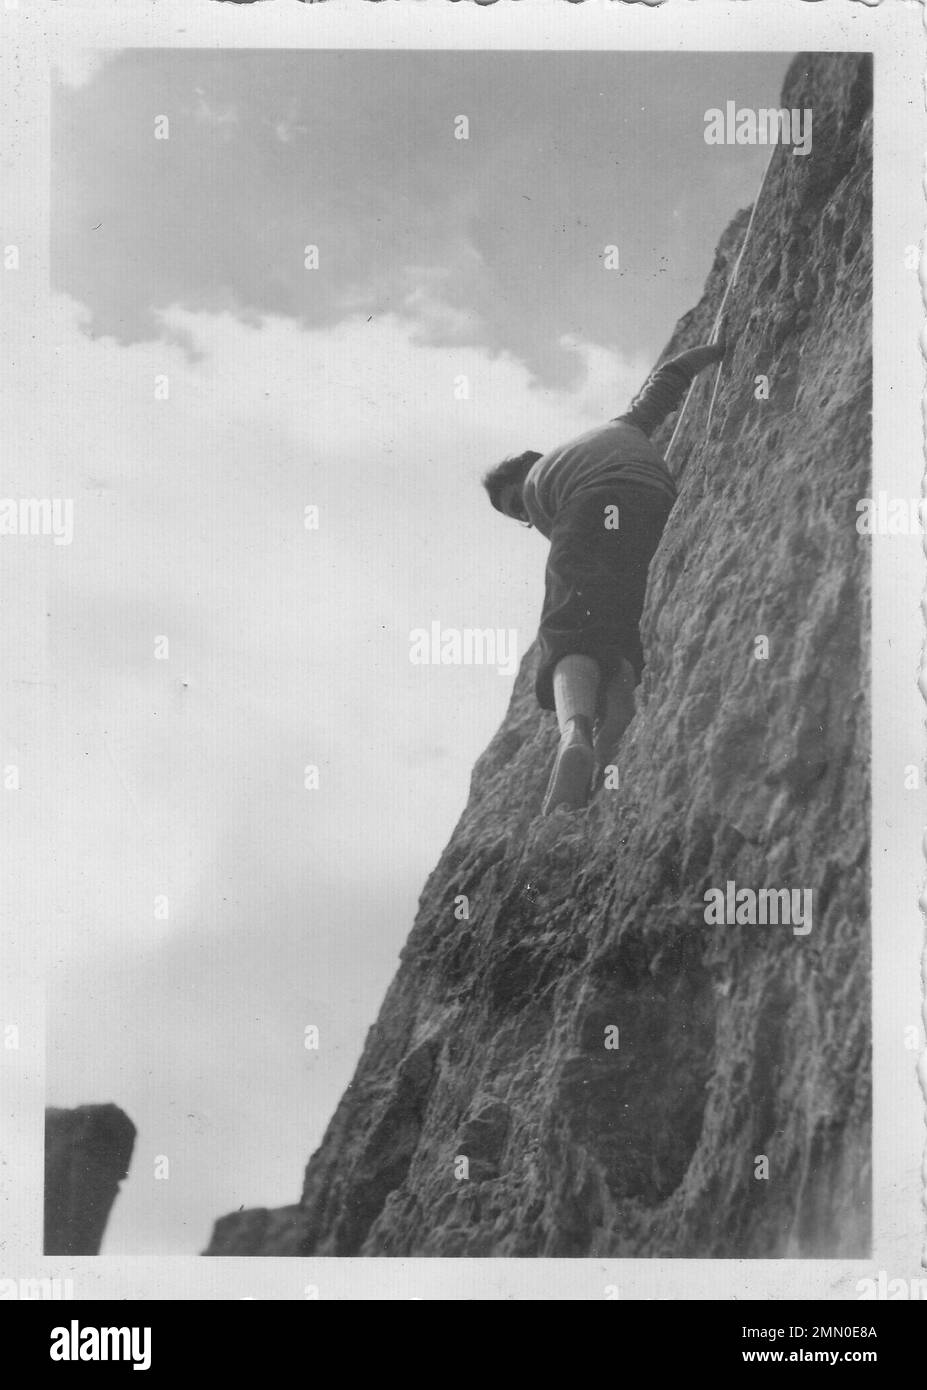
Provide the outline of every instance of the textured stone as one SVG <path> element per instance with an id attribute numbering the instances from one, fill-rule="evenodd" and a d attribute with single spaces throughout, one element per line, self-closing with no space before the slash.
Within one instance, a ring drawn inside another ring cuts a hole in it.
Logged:
<path id="1" fill-rule="evenodd" d="M 223 1219 L 212 1253 L 415 1255 L 750 1257 L 866 1255 L 869 1240 L 870 1078 L 868 543 L 855 532 L 855 503 L 870 492 L 871 66 L 864 54 L 800 55 L 786 77 L 782 106 L 813 108 L 813 154 L 776 150 L 726 316 L 729 353 L 706 439 L 713 371 L 699 378 L 670 458 L 682 491 L 652 568 L 642 634 L 648 658 L 636 716 L 621 747 L 621 790 L 601 793 L 586 814 L 538 817 L 556 737 L 555 722 L 533 702 L 534 648 L 526 654 L 503 725 L 475 766 L 468 805 L 427 885 L 399 967 L 351 1083 L 307 1169 L 300 1207 L 256 1237 L 252 1212 Z M 706 926 L 703 893 L 726 885 L 812 889 L 813 931 L 802 938 L 785 926 Z M 742 211 L 723 236 L 700 303 L 679 322 L 666 354 L 707 339 L 748 220 Z M 469 895 L 470 920 L 455 920 L 455 895 Z M 757 375 L 769 375 L 769 400 L 754 398 Z M 455 1158 L 470 1157 L 470 1179 L 455 1178 Z M 769 638 L 769 660 L 754 659 L 758 634 Z M 754 1177 L 759 1154 L 768 1156 L 769 1179 Z M 606 1029 L 619 1027 L 619 1049 L 605 1048 Z"/>
<path id="2" fill-rule="evenodd" d="M 136 1135 L 135 1127 L 126 1115 L 114 1104 L 80 1106 L 72 1110 L 50 1108 L 46 1110 L 45 1133 L 45 1219 L 44 1252 L 51 1255 L 96 1255 L 99 1251 L 107 1220 L 121 1182 L 127 1173 Z"/>
<path id="3" fill-rule="evenodd" d="M 276 1255 L 299 1255 L 305 1242 L 304 1222 L 301 1208 L 297 1205 L 278 1209 L 256 1208 L 230 1214 L 215 1223 L 208 1253 L 214 1255 L 261 1255 L 271 1248 Z"/>

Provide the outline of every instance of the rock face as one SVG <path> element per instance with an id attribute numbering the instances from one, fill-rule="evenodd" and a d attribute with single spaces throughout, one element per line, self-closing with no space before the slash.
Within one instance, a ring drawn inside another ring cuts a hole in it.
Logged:
<path id="1" fill-rule="evenodd" d="M 96 1255 L 99 1251 L 107 1220 L 121 1182 L 127 1173 L 136 1134 L 135 1126 L 119 1108 L 111 1104 L 82 1106 L 72 1110 L 49 1108 L 46 1112 L 45 1147 L 45 1214 L 44 1253 L 51 1255 Z"/>
<path id="2" fill-rule="evenodd" d="M 532 700 L 536 652 L 526 654 L 503 725 L 475 766 L 467 808 L 422 894 L 417 920 L 354 1077 L 308 1167 L 300 1206 L 224 1218 L 208 1253 L 473 1256 L 862 1257 L 868 1252 L 870 1193 L 868 542 L 856 532 L 856 502 L 870 493 L 871 67 L 865 55 L 800 55 L 788 70 L 781 105 L 813 109 L 813 154 L 776 149 L 726 315 L 729 353 L 706 437 L 713 371 L 697 382 L 670 458 L 681 492 L 651 571 L 643 631 L 648 664 L 620 757 L 620 790 L 601 791 L 587 813 L 538 818 L 557 728 Z M 812 928 L 802 936 L 787 925 L 706 925 L 705 892 L 727 886 L 811 890 Z M 666 354 L 707 339 L 741 243 L 748 213 L 739 214 L 723 237 L 700 304 L 679 322 Z M 454 915 L 458 894 L 469 899 L 469 919 Z"/>

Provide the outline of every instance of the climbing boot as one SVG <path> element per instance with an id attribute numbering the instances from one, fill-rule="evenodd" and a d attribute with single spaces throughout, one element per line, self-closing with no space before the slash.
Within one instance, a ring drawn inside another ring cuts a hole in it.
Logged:
<path id="1" fill-rule="evenodd" d="M 543 805 L 542 814 L 548 815 L 560 807 L 569 810 L 579 810 L 586 805 L 590 797 L 594 758 L 590 720 L 584 716 L 578 715 L 570 719 L 562 734 Z"/>

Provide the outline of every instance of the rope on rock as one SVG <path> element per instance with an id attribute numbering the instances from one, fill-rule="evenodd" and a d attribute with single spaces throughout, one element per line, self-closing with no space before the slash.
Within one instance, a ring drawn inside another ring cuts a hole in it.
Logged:
<path id="1" fill-rule="evenodd" d="M 774 143 L 771 149 L 758 192 L 753 203 L 740 250 L 731 275 L 729 279 L 712 327 L 709 343 L 714 343 L 729 294 L 736 282 L 765 183 L 777 147 Z M 693 378 L 683 403 L 664 457 L 668 459 L 681 426 L 685 411 L 697 379 Z M 706 422 L 706 440 L 709 433 L 723 363 L 719 361 Z"/>

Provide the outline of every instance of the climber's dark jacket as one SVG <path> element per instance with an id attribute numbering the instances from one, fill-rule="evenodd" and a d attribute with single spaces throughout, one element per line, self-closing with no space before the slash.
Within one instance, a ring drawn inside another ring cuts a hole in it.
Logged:
<path id="1" fill-rule="evenodd" d="M 602 693 L 623 659 L 630 663 L 639 681 L 644 662 L 639 630 L 649 565 L 676 497 L 676 488 L 658 449 L 651 442 L 648 435 L 678 406 L 695 373 L 674 359 L 654 371 L 626 413 L 544 455 L 531 468 L 523 489 L 525 507 L 532 524 L 552 541 L 547 563 L 544 605 L 538 635 L 540 658 L 534 689 L 542 708 L 554 709 L 552 673 L 565 655 L 582 654 L 595 658 L 602 674 Z M 618 526 L 605 524 L 609 514 Z"/>
<path id="2" fill-rule="evenodd" d="M 578 496 L 620 481 L 657 489 L 672 502 L 676 496 L 676 487 L 660 452 L 648 437 L 667 415 L 678 406 L 695 373 L 674 359 L 655 369 L 626 412 L 544 454 L 531 468 L 523 486 L 523 500 L 529 520 L 544 535 L 550 537 L 554 522 L 566 504 Z"/>

